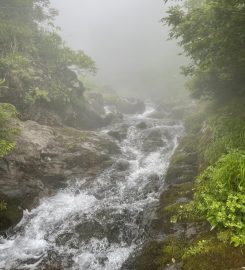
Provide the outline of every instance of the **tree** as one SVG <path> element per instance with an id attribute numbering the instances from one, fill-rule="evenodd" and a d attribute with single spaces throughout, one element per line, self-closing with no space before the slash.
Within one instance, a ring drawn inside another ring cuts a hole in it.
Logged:
<path id="1" fill-rule="evenodd" d="M 58 12 L 50 8 L 49 4 L 49 0 L 2 0 L 0 4 L 0 21 L 1 25 L 0 32 L 0 78 L 5 80 L 5 88 L 1 88 L 1 102 L 14 104 L 20 112 L 26 111 L 29 107 L 39 103 L 54 107 L 61 107 L 72 102 L 72 97 L 75 83 L 77 83 L 82 93 L 83 89 L 82 84 L 78 80 L 76 74 L 73 69 L 79 70 L 79 72 L 87 72 L 94 73 L 96 70 L 94 61 L 82 51 L 74 51 L 67 47 L 59 35 L 52 21 Z"/>
<path id="2" fill-rule="evenodd" d="M 183 5 L 176 5 L 169 8 L 167 17 L 163 18 L 162 21 L 171 27 L 170 38 L 178 39 L 180 45 L 183 49 L 185 54 L 190 58 L 191 62 L 189 66 L 183 68 L 183 72 L 186 76 L 190 76 L 189 87 L 193 97 L 199 98 L 203 96 L 216 97 L 222 98 L 223 97 L 228 98 L 234 95 L 244 95 L 245 73 L 245 4 L 243 0 L 222 0 L 218 1 L 212 0 L 206 0 L 204 1 L 188 1 Z"/>

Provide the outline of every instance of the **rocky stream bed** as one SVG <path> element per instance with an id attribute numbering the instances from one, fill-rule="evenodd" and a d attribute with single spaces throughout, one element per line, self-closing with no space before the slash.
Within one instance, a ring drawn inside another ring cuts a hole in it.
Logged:
<path id="1" fill-rule="evenodd" d="M 2 234 L 0 241 L 0 269 L 95 269 L 102 270 L 133 269 L 133 265 L 128 263 L 150 238 L 157 235 L 152 228 L 157 216 L 157 207 L 161 193 L 164 191 L 166 174 L 170 159 L 178 145 L 178 141 L 183 132 L 183 126 L 177 121 L 172 119 L 167 112 L 164 117 L 154 117 L 155 110 L 153 105 L 148 104 L 145 111 L 141 114 L 125 115 L 105 128 L 95 131 L 79 131 L 75 129 L 66 127 L 51 127 L 38 124 L 32 121 L 22 122 L 18 124 L 21 131 L 15 151 L 0 163 L 1 176 L 0 184 L 1 190 L 1 196 L 8 204 L 7 210 L 1 213 L 0 227 Z"/>

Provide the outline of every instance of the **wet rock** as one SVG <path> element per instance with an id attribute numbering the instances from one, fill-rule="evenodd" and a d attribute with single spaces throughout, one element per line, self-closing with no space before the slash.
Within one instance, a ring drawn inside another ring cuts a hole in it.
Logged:
<path id="1" fill-rule="evenodd" d="M 183 149 L 182 148 L 178 148 L 178 149 L 172 158 L 170 165 L 168 169 L 165 181 L 168 184 L 180 184 L 188 182 L 193 181 L 198 172 L 197 161 L 197 154 L 194 152 L 189 152 L 183 151 Z"/>
<path id="2" fill-rule="evenodd" d="M 122 269 L 146 270 L 150 269 L 155 270 L 161 269 L 166 270 L 179 270 L 183 268 L 182 262 L 181 262 L 186 241 L 191 241 L 201 231 L 206 231 L 203 229 L 198 229 L 198 225 L 194 223 L 190 224 L 186 223 L 183 221 L 172 224 L 171 219 L 179 210 L 180 206 L 190 201 L 193 196 L 193 181 L 197 173 L 197 155 L 190 146 L 182 142 L 177 149 L 171 161 L 165 181 L 166 183 L 165 189 L 162 193 L 160 199 L 156 217 L 152 219 L 150 230 L 151 237 L 156 240 L 146 243 L 142 250 L 136 254 L 134 258 L 130 258 Z M 153 175 L 152 178 L 152 182 L 157 181 L 157 177 Z M 173 259 L 177 262 L 173 264 Z M 189 269 L 199 269 L 197 267 Z M 157 133 L 153 137 L 157 137 Z"/>
<path id="3" fill-rule="evenodd" d="M 110 96 L 106 98 L 106 101 L 107 105 L 114 106 L 117 111 L 124 114 L 130 114 L 143 113 L 145 110 L 145 106 L 144 102 L 138 99 L 132 98 L 122 98 L 116 95 L 110 95 Z"/>
<path id="4" fill-rule="evenodd" d="M 123 140 L 122 139 L 121 133 L 118 131 L 109 131 L 107 134 L 112 137 L 118 140 L 119 141 Z"/>
<path id="5" fill-rule="evenodd" d="M 128 98 L 130 99 L 123 98 L 120 103 L 117 104 L 117 108 L 119 112 L 127 114 L 143 113 L 145 110 L 145 105 L 143 101 L 133 98 Z"/>
<path id="6" fill-rule="evenodd" d="M 127 135 L 127 131 L 128 127 L 127 125 L 123 125 L 115 129 L 109 131 L 107 134 L 112 137 L 119 141 L 121 141 L 125 139 L 126 139 Z"/>
<path id="7" fill-rule="evenodd" d="M 53 174 L 51 175 L 46 175 L 41 178 L 41 180 L 44 185 L 45 186 L 49 187 L 53 189 L 56 189 L 63 188 L 67 187 L 67 177 L 66 179 L 65 175 Z"/>
<path id="8" fill-rule="evenodd" d="M 23 211 L 19 205 L 21 203 L 17 200 L 14 200 L 9 198 L 5 195 L 0 192 L 0 196 L 1 200 L 0 201 L 4 201 L 6 204 L 6 209 L 0 211 L 0 232 L 3 231 L 12 226 L 15 226 L 21 219 L 23 215 Z"/>
<path id="9" fill-rule="evenodd" d="M 185 235 L 187 239 L 190 239 L 197 234 L 197 224 L 188 224 L 187 229 L 186 227 Z"/>
<path id="10" fill-rule="evenodd" d="M 160 178 L 158 174 L 157 173 L 153 173 L 149 175 L 148 178 L 151 182 L 155 182 L 153 183 L 159 182 Z"/>
<path id="11" fill-rule="evenodd" d="M 129 168 L 130 164 L 127 160 L 121 159 L 116 162 L 116 166 L 117 170 L 121 171 L 125 171 Z"/>
<path id="12" fill-rule="evenodd" d="M 111 123 L 121 122 L 123 120 L 123 116 L 122 114 L 118 112 L 113 112 L 115 113 L 110 113 L 105 116 L 104 121 L 106 125 L 113 124 Z"/>
<path id="13" fill-rule="evenodd" d="M 163 136 L 168 140 L 171 140 L 172 139 L 172 135 L 169 129 L 166 129 L 162 131 Z"/>
<path id="14" fill-rule="evenodd" d="M 37 106 L 31 108 L 28 112 L 28 116 L 26 116 L 26 119 L 30 119 L 33 121 L 35 121 L 43 125 L 56 126 L 63 126 L 63 122 L 62 118 L 56 111 L 39 106 L 35 105 Z"/>
<path id="15" fill-rule="evenodd" d="M 159 259 L 163 254 L 162 249 L 163 251 L 163 244 L 159 242 L 155 241 L 151 241 L 145 245 L 145 248 L 141 251 L 143 252 L 138 252 L 135 257 L 131 257 L 126 261 L 122 267 L 122 270 L 148 270 L 150 269 L 155 270 L 163 268 L 161 267 L 162 265 L 160 260 L 156 260 L 156 258 Z"/>
<path id="16" fill-rule="evenodd" d="M 144 190 L 146 191 L 146 195 L 147 194 L 151 192 L 157 192 L 159 188 L 159 184 L 160 178 L 158 174 L 154 173 L 148 176 L 149 183 L 144 187 Z"/>
<path id="17" fill-rule="evenodd" d="M 63 245 L 67 244 L 67 242 L 70 242 L 74 236 L 74 234 L 72 233 L 64 233 L 60 235 L 59 235 L 56 240 L 56 244 L 59 246 L 65 246 Z"/>
<path id="18" fill-rule="evenodd" d="M 142 130 L 147 128 L 147 124 L 143 121 L 136 125 L 137 128 L 142 129 Z"/>
<path id="19" fill-rule="evenodd" d="M 176 264 L 169 266 L 166 268 L 163 269 L 165 270 L 181 270 L 181 268 L 182 264 Z"/>
<path id="20" fill-rule="evenodd" d="M 171 110 L 172 109 L 162 105 L 159 105 L 155 108 L 155 112 L 154 110 L 148 117 L 150 118 L 157 119 L 164 119 L 168 117 L 170 113 L 169 114 L 169 110 Z"/>
<path id="21" fill-rule="evenodd" d="M 96 112 L 101 115 L 105 114 L 105 112 L 104 105 L 105 107 L 104 100 L 102 94 L 96 92 L 90 91 L 86 91 L 85 94 L 86 99 L 89 103 L 92 109 Z"/>
<path id="22" fill-rule="evenodd" d="M 163 147 L 165 144 L 162 138 L 162 135 L 161 130 L 157 129 L 153 129 L 149 131 L 149 132 L 146 136 L 144 140 L 143 145 L 142 144 L 143 151 L 147 152 L 151 152 L 158 151 L 156 150 L 160 147 Z"/>
<path id="23" fill-rule="evenodd" d="M 17 145 L 15 150 L 3 159 L 0 159 L 0 200 L 7 200 L 10 209 L 5 213 L 6 218 L 5 225 L 0 226 L 3 230 L 8 225 L 13 225 L 17 223 L 20 215 L 18 209 L 30 209 L 37 204 L 40 197 L 56 192 L 57 190 L 66 186 L 66 181 L 74 177 L 82 177 L 95 176 L 113 163 L 111 156 L 120 152 L 118 146 L 106 137 L 104 137 L 93 132 L 82 132 L 73 128 L 59 127 L 50 127 L 31 121 L 19 122 L 20 134 L 17 139 Z M 18 218 L 12 218 L 12 215 L 18 216 Z M 16 206 L 11 206 L 13 202 Z"/>
<path id="24" fill-rule="evenodd" d="M 166 118 L 167 115 L 166 112 L 162 112 L 157 111 L 153 112 L 148 116 L 149 118 L 158 119 L 162 119 Z"/>
<path id="25" fill-rule="evenodd" d="M 104 230 L 103 226 L 97 221 L 95 220 L 90 220 L 76 226 L 75 231 L 78 235 L 80 240 L 82 241 L 86 241 L 91 239 L 92 237 L 95 238 L 101 239 L 103 238 L 105 233 Z"/>
<path id="26" fill-rule="evenodd" d="M 23 119 L 26 120 L 30 120 L 35 121 L 42 125 L 57 126 L 67 126 L 82 129 L 94 130 L 110 123 L 106 120 L 102 113 L 96 112 L 92 106 L 86 101 L 82 98 L 81 104 L 77 101 L 72 106 L 71 104 L 61 108 L 57 109 L 49 108 L 41 106 L 36 105 L 25 113 Z"/>
<path id="27" fill-rule="evenodd" d="M 84 101 L 84 103 L 82 106 L 79 104 L 76 106 L 74 105 L 64 111 L 63 120 L 64 125 L 76 128 L 91 130 L 95 130 L 109 124 L 107 120 L 92 109 L 91 106 Z"/>

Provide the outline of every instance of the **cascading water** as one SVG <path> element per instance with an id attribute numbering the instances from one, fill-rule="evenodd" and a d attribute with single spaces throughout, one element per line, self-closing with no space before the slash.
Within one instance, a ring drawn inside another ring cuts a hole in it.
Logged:
<path id="1" fill-rule="evenodd" d="M 122 153 L 115 157 L 115 164 L 105 171 L 95 179 L 77 179 L 70 182 L 67 188 L 48 198 L 43 199 L 38 207 L 30 211 L 25 211 L 23 219 L 6 238 L 0 238 L 0 269 L 48 269 L 115 270 L 120 269 L 125 260 L 138 248 L 142 245 L 147 237 L 150 219 L 149 212 L 153 212 L 164 184 L 164 176 L 171 156 L 177 145 L 178 139 L 184 128 L 180 125 L 166 125 L 164 120 L 148 118 L 149 114 L 155 110 L 151 105 L 142 115 L 125 116 L 123 124 L 128 126 L 126 139 L 119 143 Z M 147 125 L 142 129 L 136 127 L 142 120 Z M 122 170 L 118 170 L 117 165 L 121 162 L 126 167 Z"/>

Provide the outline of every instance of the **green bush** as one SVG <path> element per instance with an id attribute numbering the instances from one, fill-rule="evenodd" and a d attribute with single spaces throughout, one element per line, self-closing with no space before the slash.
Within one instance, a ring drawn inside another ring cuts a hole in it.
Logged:
<path id="1" fill-rule="evenodd" d="M 18 133 L 18 129 L 14 127 L 13 126 L 13 120 L 17 117 L 17 113 L 15 108 L 13 105 L 5 103 L 1 103 L 3 104 L 0 104 L 0 157 L 2 157 L 6 155 L 11 151 L 14 149 L 15 145 L 14 139 L 16 134 Z"/>
<path id="2" fill-rule="evenodd" d="M 229 153 L 221 157 L 215 165 L 209 167 L 199 176 L 196 190 L 194 198 L 195 211 L 200 215 L 209 221 L 212 226 L 224 230 L 228 230 L 230 233 L 230 242 L 237 246 L 245 244 L 245 152 L 243 151 L 234 150 Z"/>
<path id="3" fill-rule="evenodd" d="M 238 149 L 245 150 L 245 121 L 242 117 L 224 114 L 223 115 L 214 117 L 209 120 L 208 124 L 210 128 L 210 132 L 208 140 L 203 145 L 203 155 L 204 159 L 207 163 L 212 164 L 218 160 L 223 154 L 227 154 L 231 149 Z"/>
<path id="4" fill-rule="evenodd" d="M 209 252 L 211 248 L 210 241 L 206 240 L 200 240 L 195 244 L 186 249 L 183 255 L 183 259 L 201 254 L 204 254 Z"/>
<path id="5" fill-rule="evenodd" d="M 6 210 L 7 208 L 7 203 L 4 201 L 0 201 L 0 211 Z"/>

